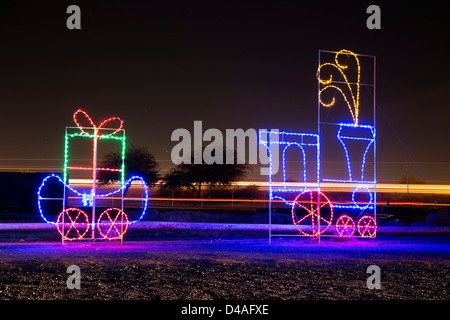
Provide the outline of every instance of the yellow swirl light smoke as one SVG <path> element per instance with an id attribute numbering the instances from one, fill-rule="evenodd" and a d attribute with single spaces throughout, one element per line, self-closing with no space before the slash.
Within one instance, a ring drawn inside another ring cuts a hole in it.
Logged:
<path id="1" fill-rule="evenodd" d="M 318 93 L 319 103 L 325 107 L 332 107 L 335 103 L 335 97 L 332 98 L 331 102 L 324 102 L 321 97 L 323 91 L 329 89 L 333 88 L 341 93 L 348 107 L 352 117 L 355 125 L 358 125 L 359 110 L 360 82 L 360 67 L 359 60 L 356 54 L 348 50 L 343 49 L 336 53 L 335 58 L 335 63 L 324 63 L 319 66 L 317 72 L 317 77 L 320 84 L 325 85 Z M 355 57 L 357 69 L 356 96 L 347 76 L 344 71 L 349 66 L 340 64 L 338 60 L 339 56 L 344 54 L 345 55 L 351 55 Z M 343 81 L 348 87 L 351 98 L 352 99 L 348 99 L 347 95 L 342 89 L 335 85 L 331 84 L 333 81 L 333 77 L 330 73 L 329 79 L 325 79 L 321 78 L 320 71 L 323 66 L 331 66 L 337 69 L 340 73 L 343 79 Z M 348 101 L 351 100 L 352 104 Z"/>

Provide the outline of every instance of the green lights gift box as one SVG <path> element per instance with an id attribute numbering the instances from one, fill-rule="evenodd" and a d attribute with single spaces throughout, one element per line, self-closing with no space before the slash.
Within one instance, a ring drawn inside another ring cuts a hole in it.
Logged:
<path id="1" fill-rule="evenodd" d="M 74 113 L 73 118 L 77 127 L 66 127 L 65 140 L 64 165 L 64 182 L 68 184 L 68 170 L 77 170 L 90 171 L 92 174 L 92 178 L 93 184 L 97 179 L 97 175 L 98 171 L 102 171 L 119 172 L 121 184 L 124 185 L 124 169 L 125 147 L 125 131 L 123 128 L 123 121 L 117 117 L 112 117 L 102 121 L 97 127 L 94 123 L 90 116 L 84 111 L 80 109 Z M 99 167 L 97 156 L 99 142 L 106 140 L 115 140 L 120 143 L 122 164 L 120 168 L 115 168 Z M 70 142 L 74 139 L 88 139 L 90 144 L 92 145 L 92 157 L 90 166 L 75 166 L 69 165 L 69 148 Z M 82 125 L 87 122 L 89 126 Z"/>
<path id="2" fill-rule="evenodd" d="M 38 206 L 41 217 L 48 223 L 56 224 L 58 231 L 61 235 L 62 243 L 67 240 L 82 240 L 90 229 L 92 239 L 96 239 L 95 233 L 97 229 L 104 240 L 122 239 L 129 225 L 142 219 L 146 212 L 149 195 L 147 185 L 142 177 L 134 176 L 124 182 L 125 134 L 122 120 L 116 116 L 105 120 L 96 126 L 88 114 L 82 110 L 77 110 L 73 116 L 76 127 L 66 127 L 65 136 L 64 166 L 63 179 L 54 174 L 47 176 L 43 181 L 38 191 Z M 121 162 L 117 168 L 98 166 L 98 147 L 103 141 L 117 141 L 121 150 Z M 78 166 L 73 164 L 77 159 L 69 159 L 69 148 L 72 154 L 80 145 L 73 146 L 76 138 L 84 148 L 86 142 L 89 148 L 88 160 L 91 165 Z M 111 180 L 120 180 L 120 186 L 111 191 L 111 185 L 101 190 L 97 187 L 99 172 L 109 172 L 117 175 Z M 143 206 L 138 219 L 130 221 L 124 211 L 124 200 L 138 201 L 142 202 Z M 47 218 L 47 209 L 51 209 L 50 215 L 58 205 L 44 208 L 43 203 L 47 201 L 54 202 L 62 201 L 62 211 L 58 210 L 59 214 L 56 220 Z M 125 195 L 134 181 L 143 186 L 144 197 L 126 196 Z M 89 186 L 87 191 L 79 186 L 85 183 L 82 179 L 69 178 L 69 172 L 77 172 L 85 172 L 89 174 L 88 182 Z M 55 186 L 62 186 L 62 196 L 54 196 Z M 120 199 L 120 206 L 114 206 L 114 199 Z M 89 206 L 92 213 L 90 218 L 85 211 Z M 96 207 L 102 211 L 97 218 Z M 105 210 L 104 204 L 113 206 Z M 97 200 L 102 200 L 96 205 Z"/>

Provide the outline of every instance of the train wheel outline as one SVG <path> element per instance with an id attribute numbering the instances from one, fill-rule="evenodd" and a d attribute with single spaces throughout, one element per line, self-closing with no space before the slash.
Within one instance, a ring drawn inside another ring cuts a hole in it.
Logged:
<path id="1" fill-rule="evenodd" d="M 64 240 L 69 240 L 69 241 L 82 239 L 90 229 L 90 225 L 88 215 L 83 211 L 77 208 L 69 208 L 62 211 L 59 215 L 56 223 L 58 231 Z M 78 236 L 72 237 L 68 234 L 73 230 L 74 230 Z M 78 212 L 74 218 L 69 213 L 73 211 Z M 85 226 L 84 231 L 80 233 L 79 226 Z M 80 217 L 86 221 L 84 222 L 79 222 Z M 65 227 L 67 224 L 69 227 L 66 232 Z M 70 222 L 66 222 L 68 218 Z M 63 218 L 64 220 L 64 225 L 63 222 Z"/>
<path id="2" fill-rule="evenodd" d="M 356 229 L 356 227 L 354 221 L 350 216 L 346 215 L 341 215 L 336 222 L 336 229 L 340 237 L 349 237 L 353 236 Z"/>
<path id="3" fill-rule="evenodd" d="M 375 219 L 373 217 L 365 215 L 359 219 L 357 226 L 358 231 L 361 237 L 368 238 L 374 238 L 376 235 L 376 231 L 377 227 Z"/>
<path id="4" fill-rule="evenodd" d="M 98 229 L 103 238 L 110 240 L 122 239 L 128 228 L 129 222 L 127 215 L 120 209 L 116 208 L 109 208 L 101 213 L 98 219 Z M 112 219 L 110 212 L 114 210 L 118 212 Z M 104 233 L 101 227 L 104 226 L 108 227 L 107 231 Z M 105 215 L 107 219 L 102 220 Z"/>
<path id="5" fill-rule="evenodd" d="M 333 213 L 332 204 L 330 200 L 321 192 L 316 190 L 307 190 L 297 195 L 297 196 L 293 202 L 291 210 L 293 222 L 297 227 L 298 230 L 304 235 L 312 237 L 316 236 L 325 232 L 332 223 Z M 322 224 L 317 226 L 317 210 L 324 207 L 329 207 L 330 211 L 330 217 L 329 219 L 319 216 L 321 221 L 325 222 L 325 225 L 323 229 L 321 229 Z M 306 231 L 301 228 L 301 223 L 310 218 L 311 222 L 312 229 L 311 233 Z M 296 213 L 296 207 L 303 209 L 308 213 L 301 218 L 299 220 Z M 320 206 L 318 209 L 317 205 L 317 199 L 319 195 Z M 300 202 L 306 202 L 306 205 L 304 205 Z M 307 198 L 305 200 L 301 198 Z"/>

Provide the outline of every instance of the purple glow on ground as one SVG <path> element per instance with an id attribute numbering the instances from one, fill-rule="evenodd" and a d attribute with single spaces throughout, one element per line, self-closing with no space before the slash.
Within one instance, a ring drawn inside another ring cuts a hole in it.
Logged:
<path id="1" fill-rule="evenodd" d="M 197 300 L 202 299 L 369 299 L 450 299 L 445 279 L 448 275 L 450 263 L 450 241 L 436 237 L 424 240 L 396 238 L 387 240 L 369 241 L 342 241 L 322 240 L 320 245 L 306 238 L 276 239 L 269 246 L 267 238 L 239 238 L 215 239 L 198 237 L 194 239 L 159 239 L 140 241 L 125 241 L 122 247 L 119 242 L 73 243 L 63 247 L 58 241 L 46 241 L 0 242 L 0 284 L 4 283 L 0 296 L 9 299 L 167 299 Z M 74 264 L 81 268 L 82 290 L 68 290 L 65 283 L 67 279 L 66 268 Z M 381 290 L 369 290 L 366 285 L 367 267 L 374 264 L 381 268 Z"/>
<path id="2" fill-rule="evenodd" d="M 374 254 L 380 258 L 391 258 L 395 260 L 396 256 L 408 257 L 414 260 L 435 260 L 445 264 L 450 264 L 450 242 L 385 240 L 376 242 L 370 241 L 340 241 L 322 240 L 322 244 L 317 244 L 313 241 L 308 239 L 296 240 L 273 240 L 270 246 L 267 239 L 234 239 L 218 240 L 208 239 L 182 240 L 124 241 L 123 247 L 117 242 L 73 242 L 67 243 L 63 246 L 57 242 L 5 242 L 0 244 L 1 261 L 26 261 L 30 259 L 38 259 L 44 257 L 55 259 L 74 257 L 82 257 L 85 253 L 93 254 L 92 258 L 100 258 L 109 256 L 126 257 L 136 254 L 147 253 L 153 253 L 157 255 L 167 253 L 192 255 L 193 261 L 203 255 L 208 256 L 213 253 L 218 257 L 237 258 L 262 259 L 269 257 L 279 260 L 301 258 L 313 256 L 319 260 L 334 259 L 366 259 Z"/>

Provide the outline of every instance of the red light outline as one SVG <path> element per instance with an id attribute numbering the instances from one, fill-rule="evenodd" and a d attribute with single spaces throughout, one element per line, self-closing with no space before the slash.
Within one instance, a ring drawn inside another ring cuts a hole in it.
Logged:
<path id="1" fill-rule="evenodd" d="M 110 240 L 122 239 L 128 228 L 129 222 L 127 215 L 119 208 L 109 208 L 101 213 L 98 219 L 98 229 L 103 238 Z M 118 212 L 113 220 L 109 213 L 112 210 L 117 210 Z M 113 228 L 117 232 L 117 236 L 112 237 L 108 236 Z M 101 226 L 109 226 L 108 231 L 105 233 L 102 232 Z M 110 222 L 101 222 L 102 218 L 105 214 L 109 221 Z M 116 222 L 120 215 L 122 218 L 121 222 Z M 117 224 L 121 225 L 121 231 L 118 230 Z"/>
<path id="2" fill-rule="evenodd" d="M 356 227 L 354 221 L 350 216 L 346 215 L 341 215 L 336 222 L 335 226 L 338 233 L 340 237 L 349 237 L 353 236 L 356 229 Z M 348 233 L 349 228 L 349 226 L 351 231 L 349 232 Z"/>
<path id="3" fill-rule="evenodd" d="M 333 207 L 331 201 L 322 192 L 315 190 L 307 190 L 297 195 L 293 203 L 291 210 L 293 222 L 297 227 L 301 234 L 312 237 L 316 236 L 325 232 L 332 223 L 333 215 Z M 328 220 L 320 216 L 320 219 L 326 223 L 326 227 L 324 229 L 320 229 L 320 226 L 317 227 L 317 231 L 314 227 L 316 222 L 317 213 L 318 208 L 313 209 L 315 204 L 317 206 L 317 196 L 313 197 L 313 193 L 319 192 L 320 197 L 319 198 L 322 203 L 322 196 L 325 200 L 325 203 L 320 205 L 320 209 L 329 204 L 330 210 L 330 219 Z M 313 229 L 312 234 L 308 233 L 301 229 L 300 223 L 311 216 L 311 222 Z M 297 205 L 305 210 L 309 213 L 302 218 L 300 220 L 296 219 L 295 206 Z M 309 191 L 310 205 L 309 209 L 305 206 L 300 203 L 299 198 Z"/>
<path id="4" fill-rule="evenodd" d="M 95 126 L 95 125 L 92 119 L 84 110 L 80 109 L 79 109 L 74 113 L 73 118 L 75 123 L 83 134 L 90 135 L 88 132 L 84 131 L 84 129 L 88 129 L 90 127 L 86 127 L 82 126 L 78 120 L 78 116 L 81 112 L 88 121 L 91 125 L 91 128 L 94 129 L 94 136 L 101 138 L 105 138 L 114 135 L 123 128 L 123 120 L 122 120 L 118 117 L 111 117 L 101 122 L 99 126 Z M 99 128 L 100 129 L 108 129 L 103 127 L 106 123 L 112 122 L 116 120 L 118 120 L 120 123 L 119 127 L 113 128 L 114 130 L 112 133 L 102 135 L 98 135 Z"/>
<path id="5" fill-rule="evenodd" d="M 90 228 L 89 218 L 85 212 L 77 208 L 69 208 L 62 211 L 59 215 L 56 223 L 58 231 L 64 240 L 73 241 L 82 239 L 86 235 Z M 74 229 L 78 235 L 78 237 L 68 237 L 69 232 Z M 73 211 L 79 212 L 78 213 L 74 220 L 72 218 L 68 212 Z M 66 222 L 62 223 L 62 218 L 66 213 L 70 222 Z M 79 225 L 84 226 L 85 224 L 86 228 L 82 234 L 80 232 L 78 228 Z M 77 222 L 80 216 L 81 213 L 87 222 Z M 64 225 L 68 224 L 70 223 L 69 229 L 63 235 L 64 229 Z"/>
<path id="6" fill-rule="evenodd" d="M 361 237 L 368 238 L 373 238 L 376 236 L 376 232 L 377 226 L 375 219 L 371 216 L 365 215 L 358 220 L 358 224 L 357 225 L 358 231 Z"/>

